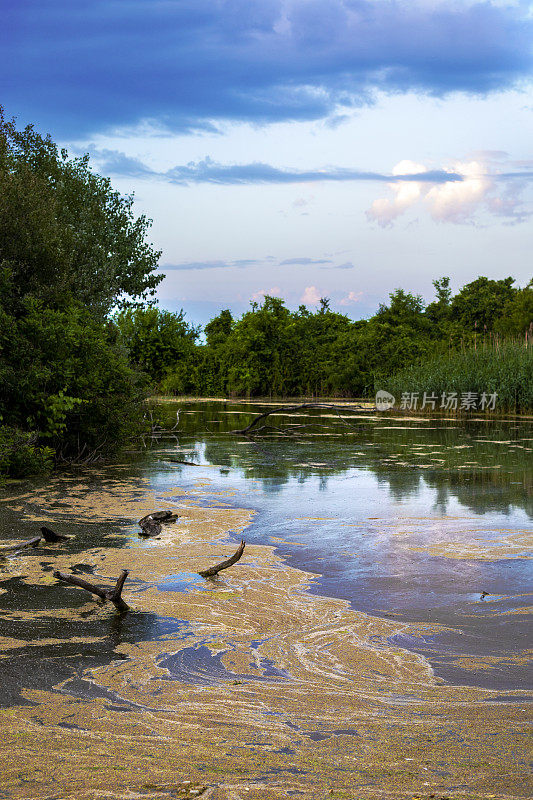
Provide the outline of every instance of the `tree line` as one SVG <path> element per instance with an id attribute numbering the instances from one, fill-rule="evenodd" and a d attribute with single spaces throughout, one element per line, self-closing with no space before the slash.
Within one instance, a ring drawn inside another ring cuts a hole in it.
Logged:
<path id="1" fill-rule="evenodd" d="M 373 395 L 377 385 L 410 366 L 470 348 L 487 347 L 500 340 L 530 336 L 533 317 L 533 281 L 523 288 L 516 287 L 512 276 L 497 280 L 481 277 L 467 284 L 453 296 L 448 276 L 434 281 L 435 299 L 426 306 L 420 296 L 401 289 L 396 289 L 369 319 L 356 321 L 332 310 L 326 297 L 314 312 L 303 306 L 292 312 L 280 298 L 266 296 L 261 304 L 252 303 L 250 309 L 237 319 L 226 308 L 205 325 L 203 342 L 201 329 L 187 322 L 183 311 L 175 314 L 155 308 L 124 309 L 114 317 L 134 365 L 148 374 L 154 390 L 164 394 L 213 396 L 258 397 L 334 396 L 357 397 Z"/>

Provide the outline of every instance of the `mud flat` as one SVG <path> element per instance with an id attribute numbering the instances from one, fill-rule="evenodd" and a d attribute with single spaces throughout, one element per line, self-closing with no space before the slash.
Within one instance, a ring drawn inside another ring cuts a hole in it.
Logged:
<path id="1" fill-rule="evenodd" d="M 3 769 L 0 797 L 59 800 L 210 798 L 214 800 L 317 798 L 515 798 L 528 796 L 527 694 L 447 685 L 435 677 L 425 657 L 392 644 L 392 637 L 427 635 L 437 627 L 379 619 L 351 609 L 346 602 L 308 593 L 312 575 L 289 567 L 269 546 L 249 545 L 237 565 L 209 581 L 196 573 L 231 553 L 252 518 L 252 511 L 228 508 L 223 496 L 203 507 L 201 486 L 186 493 L 178 486 L 155 496 L 143 478 L 128 478 L 126 469 L 96 485 L 94 476 L 55 479 L 43 489 L 5 497 L 11 514 L 27 526 L 45 524 L 76 536 L 66 544 L 43 547 L 5 560 L 0 577 L 1 752 Z M 132 610 L 119 616 L 111 604 L 101 605 L 82 590 L 57 583 L 51 573 L 55 569 L 89 575 L 97 583 L 112 583 L 122 568 L 131 571 L 123 595 Z M 134 521 L 154 509 L 179 507 L 179 522 L 164 527 L 160 539 L 138 540 Z"/>

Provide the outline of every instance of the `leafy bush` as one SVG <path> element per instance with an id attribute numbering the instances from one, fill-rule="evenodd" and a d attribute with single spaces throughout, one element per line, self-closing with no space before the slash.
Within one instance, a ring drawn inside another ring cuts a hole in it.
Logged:
<path id="1" fill-rule="evenodd" d="M 48 471 L 52 468 L 54 452 L 52 448 L 36 446 L 37 434 L 23 431 L 6 426 L 0 425 L 0 482 L 3 476 L 19 478 Z"/>

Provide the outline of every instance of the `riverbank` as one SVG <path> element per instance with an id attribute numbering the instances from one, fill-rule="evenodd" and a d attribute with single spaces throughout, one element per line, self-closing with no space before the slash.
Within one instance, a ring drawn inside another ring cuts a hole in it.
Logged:
<path id="1" fill-rule="evenodd" d="M 229 554 L 253 517 L 250 510 L 227 508 L 228 495 L 208 493 L 200 480 L 188 492 L 176 486 L 155 495 L 146 479 L 132 477 L 130 466 L 55 478 L 46 487 L 3 498 L 15 516 L 28 524 L 50 524 L 59 531 L 77 534 L 64 548 L 55 546 L 10 560 L 4 568 L 0 605 L 4 629 L 12 632 L 1 640 L 2 664 L 16 672 L 35 651 L 41 666 L 10 705 L 1 710 L 5 770 L 2 789 L 13 799 L 169 798 L 202 796 L 217 799 L 254 798 L 387 797 L 509 798 L 526 796 L 525 704 L 505 702 L 507 692 L 444 685 L 435 678 L 428 662 L 421 656 L 391 644 L 393 635 L 427 635 L 431 628 L 375 618 L 349 608 L 349 603 L 308 593 L 312 575 L 288 566 L 269 546 L 249 545 L 242 560 L 214 581 L 204 581 L 195 572 Z M 75 567 L 78 572 L 114 578 L 122 567 L 131 570 L 124 595 L 133 610 L 123 618 L 94 602 L 82 590 L 56 585 L 50 570 Z M 179 522 L 165 528 L 160 540 L 140 541 L 134 521 L 154 508 L 179 508 Z M 46 688 L 45 672 L 67 651 L 82 654 L 77 672 Z M 24 635 L 38 616 L 49 636 L 36 639 Z M 84 664 L 100 653 L 106 662 L 85 669 Z"/>

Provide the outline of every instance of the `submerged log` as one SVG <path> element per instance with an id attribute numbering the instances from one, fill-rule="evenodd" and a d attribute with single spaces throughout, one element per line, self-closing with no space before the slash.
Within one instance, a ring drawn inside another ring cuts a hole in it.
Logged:
<path id="1" fill-rule="evenodd" d="M 177 514 L 169 509 L 165 510 L 155 511 L 145 516 L 138 521 L 141 527 L 146 520 L 154 520 L 162 522 L 169 522 L 173 521 L 178 518 Z"/>
<path id="2" fill-rule="evenodd" d="M 0 557 L 4 557 L 10 555 L 15 555 L 23 549 L 29 547 L 36 548 L 39 544 L 42 538 L 40 535 L 29 540 L 24 541 L 11 545 L 7 545 L 0 548 Z"/>
<path id="3" fill-rule="evenodd" d="M 204 571 L 199 571 L 198 574 L 205 578 L 214 576 L 220 571 L 229 567 L 236 563 L 241 557 L 245 548 L 245 542 L 243 539 L 235 554 L 228 559 Z"/>
<path id="4" fill-rule="evenodd" d="M 121 595 L 124 583 L 129 573 L 129 570 L 122 570 L 117 580 L 115 587 L 111 590 L 107 590 L 97 586 L 76 576 L 64 573 L 57 570 L 53 572 L 54 577 L 61 581 L 84 589 L 101 598 L 104 602 L 110 600 L 120 612 L 129 611 L 129 607 L 122 598 Z"/>
<path id="5" fill-rule="evenodd" d="M 139 520 L 139 524 L 141 528 L 139 535 L 146 537 L 153 537 L 158 536 L 161 532 L 161 523 L 165 523 L 174 522 L 179 516 L 170 510 L 163 510 L 161 511 L 154 511 Z"/>
<path id="6" fill-rule="evenodd" d="M 162 527 L 160 522 L 153 520 L 148 519 L 143 522 L 141 526 L 141 529 L 138 533 L 139 536 L 144 537 L 157 537 L 161 533 Z"/>
<path id="7" fill-rule="evenodd" d="M 51 543 L 53 542 L 68 541 L 70 537 L 55 533 L 55 532 L 48 528 L 44 526 L 40 528 L 42 536 L 46 541 Z"/>
<path id="8" fill-rule="evenodd" d="M 269 410 L 255 417 L 248 426 L 242 429 L 237 429 L 230 432 L 235 434 L 252 435 L 268 430 L 268 426 L 263 426 L 257 428 L 258 423 L 267 418 L 273 414 L 289 414 L 296 411 L 308 409 L 326 410 L 333 411 L 344 425 L 350 427 L 354 427 L 341 415 L 354 410 L 360 413 L 375 413 L 376 407 L 365 407 L 360 405 L 348 406 L 338 406 L 333 404 L 314 402 L 308 402 L 299 404 L 273 407 Z M 295 428 L 300 428 L 303 426 L 288 426 Z M 321 419 L 317 417 L 317 422 Z M 284 431 L 276 428 L 280 432 Z"/>

